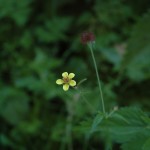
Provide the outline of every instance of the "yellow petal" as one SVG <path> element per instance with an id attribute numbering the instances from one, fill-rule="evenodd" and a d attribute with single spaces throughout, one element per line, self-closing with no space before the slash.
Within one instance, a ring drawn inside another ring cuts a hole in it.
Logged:
<path id="1" fill-rule="evenodd" d="M 68 84 L 64 84 L 63 86 L 63 90 L 66 91 L 69 89 L 69 85 Z"/>
<path id="2" fill-rule="evenodd" d="M 74 78 L 75 74 L 74 73 L 70 73 L 69 76 L 70 79 Z"/>
<path id="3" fill-rule="evenodd" d="M 62 72 L 62 77 L 66 78 L 67 76 L 68 78 L 68 72 L 64 72 L 63 74 Z"/>
<path id="4" fill-rule="evenodd" d="M 76 85 L 76 81 L 72 80 L 69 82 L 70 87 L 71 86 L 75 86 Z"/>
<path id="5" fill-rule="evenodd" d="M 56 80 L 56 84 L 60 85 L 64 83 L 65 82 L 61 79 L 57 79 L 59 80 Z"/>

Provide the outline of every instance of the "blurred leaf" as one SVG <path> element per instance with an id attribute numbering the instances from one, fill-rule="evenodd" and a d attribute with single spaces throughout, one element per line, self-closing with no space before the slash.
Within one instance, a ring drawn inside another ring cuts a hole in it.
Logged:
<path id="1" fill-rule="evenodd" d="M 41 85 L 42 85 L 40 81 L 38 81 L 40 80 L 32 76 L 25 76 L 27 77 L 23 77 L 19 79 L 20 78 L 16 79 L 15 83 L 17 87 L 22 88 L 26 88 L 32 91 L 32 90 L 35 91 L 33 90 L 38 91 L 41 89 Z"/>
<path id="2" fill-rule="evenodd" d="M 102 48 L 101 46 L 100 50 L 104 56 L 105 56 L 107 60 L 117 66 L 118 65 L 119 65 L 121 61 L 121 56 L 117 53 L 118 52 L 114 50 L 116 49 L 106 48 Z"/>
<path id="3" fill-rule="evenodd" d="M 44 42 L 55 42 L 59 40 L 63 40 L 67 39 L 66 33 L 65 33 L 67 30 L 71 22 L 71 19 L 66 17 L 62 18 L 64 17 L 58 18 L 60 17 L 51 19 L 51 21 L 47 21 L 45 22 L 43 27 L 40 27 L 40 26 L 35 29 L 35 33 L 37 36 L 39 41 Z"/>
<path id="4" fill-rule="evenodd" d="M 41 122 L 37 120 L 33 120 L 29 122 L 22 122 L 19 127 L 19 131 L 20 130 L 26 134 L 32 134 L 30 135 L 35 134 L 36 134 L 40 128 L 41 124 Z"/>
<path id="5" fill-rule="evenodd" d="M 94 8 L 94 11 L 95 9 L 97 16 L 98 14 L 98 19 L 103 23 L 111 27 L 113 27 L 117 25 L 117 24 L 125 21 L 126 19 L 127 18 L 131 16 L 133 17 L 134 15 L 130 7 L 124 3 L 122 3 L 124 2 L 119 0 L 113 1 L 101 1 L 97 0 L 96 2 L 97 2 Z"/>
<path id="6" fill-rule="evenodd" d="M 30 47 L 33 43 L 33 38 L 30 32 L 29 31 L 25 31 L 20 40 L 20 43 L 23 48 L 27 49 L 31 48 Z"/>
<path id="7" fill-rule="evenodd" d="M 30 5 L 31 1 L 29 0 L 20 0 L 19 2 L 15 0 L 6 1 L 4 0 L 0 0 L 0 7 L 1 11 L 0 18 L 6 17 L 10 17 L 10 18 L 14 19 L 17 25 L 21 26 L 25 24 L 28 18 L 28 16 L 30 12 Z"/>
<path id="8" fill-rule="evenodd" d="M 130 150 L 128 149 L 135 150 L 145 150 L 142 148 L 146 140 L 146 138 L 144 137 L 139 136 L 141 135 L 137 135 L 138 137 L 132 139 L 132 141 L 125 143 L 121 146 L 122 150 Z"/>
<path id="9" fill-rule="evenodd" d="M 13 145 L 12 144 L 12 141 L 5 135 L 4 134 L 0 134 L 0 145 L 9 146 Z"/>
<path id="10" fill-rule="evenodd" d="M 142 150 L 149 150 L 150 146 L 150 138 L 146 140 L 146 143 L 145 141 L 143 148 L 142 146 Z"/>
<path id="11" fill-rule="evenodd" d="M 150 13 L 147 13 L 143 18 L 139 20 L 139 21 L 134 27 L 132 33 L 132 35 L 129 41 L 127 51 L 123 61 L 122 68 L 125 68 L 127 71 L 127 75 L 133 80 L 137 81 L 141 81 L 150 77 L 150 58 L 149 60 L 150 52 L 150 42 L 149 44 L 150 36 L 150 27 L 149 29 L 150 23 Z"/>
<path id="12" fill-rule="evenodd" d="M 85 61 L 79 58 L 74 57 L 74 58 L 71 59 L 68 63 L 68 70 L 73 71 L 74 71 L 75 75 L 76 73 L 76 79 L 77 77 L 79 81 L 80 80 L 87 77 L 88 75 L 88 66 L 87 66 Z M 80 66 L 81 67 L 76 67 L 76 66 Z"/>
<path id="13" fill-rule="evenodd" d="M 98 125 L 100 124 L 104 117 L 104 114 L 100 112 L 99 112 L 94 119 L 92 126 L 90 133 L 91 131 L 91 133 L 95 131 Z"/>
<path id="14" fill-rule="evenodd" d="M 29 100 L 27 95 L 24 92 L 20 91 L 17 89 L 12 88 L 8 87 L 3 87 L 3 89 L 1 89 L 0 94 L 1 99 L 0 104 L 0 114 L 5 120 L 11 124 L 18 124 L 24 119 L 25 119 L 26 116 L 28 112 L 29 107 L 28 100 Z"/>
<path id="15" fill-rule="evenodd" d="M 31 68 L 35 71 L 40 75 L 43 76 L 41 75 L 45 76 L 49 76 L 47 75 L 51 76 L 51 74 L 49 74 L 49 70 L 50 72 L 51 70 L 52 69 L 59 66 L 61 61 L 61 60 L 56 59 L 49 55 L 46 55 L 46 53 L 44 53 L 41 49 L 37 48 L 36 51 L 35 57 L 33 61 L 31 62 L 30 67 Z"/>

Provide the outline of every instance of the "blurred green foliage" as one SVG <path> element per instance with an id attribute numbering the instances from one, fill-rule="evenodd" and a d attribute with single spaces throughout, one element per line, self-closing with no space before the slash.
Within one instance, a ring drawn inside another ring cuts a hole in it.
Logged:
<path id="1" fill-rule="evenodd" d="M 0 139 L 0 149 L 3 150 L 34 150 L 41 149 L 45 150 L 86 149 L 92 150 L 96 149 L 115 150 L 149 150 L 150 144 L 150 121 L 149 117 L 150 113 L 150 103 L 149 101 L 150 93 L 148 89 L 150 82 L 150 11 L 149 13 L 150 4 L 148 0 L 139 1 L 109 0 L 91 0 L 75 1 L 63 0 L 59 1 L 53 0 L 38 1 L 32 0 L 0 0 L 0 41 L 1 45 L 0 58 Z M 80 44 L 80 35 L 84 30 L 94 31 L 96 38 L 96 42 L 94 51 L 99 69 L 107 112 L 109 112 L 117 106 L 120 108 L 106 119 L 101 113 L 96 113 L 99 109 L 99 96 L 96 77 L 91 59 L 90 53 L 86 46 Z M 54 83 L 61 75 L 63 71 L 74 72 L 76 76 L 77 83 L 84 78 L 88 80 L 82 84 L 78 90 L 72 89 L 66 93 L 61 88 Z M 129 108 L 121 108 L 119 107 L 130 106 Z"/>

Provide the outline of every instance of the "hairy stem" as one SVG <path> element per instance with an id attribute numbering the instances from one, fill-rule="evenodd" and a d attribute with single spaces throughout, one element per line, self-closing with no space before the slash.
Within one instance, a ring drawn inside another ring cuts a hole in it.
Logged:
<path id="1" fill-rule="evenodd" d="M 90 42 L 88 45 L 90 49 L 93 61 L 96 73 L 98 83 L 100 94 L 102 106 L 103 113 L 105 114 L 105 108 L 103 96 L 101 85 L 100 79 L 99 76 L 96 62 L 93 51 L 93 44 Z"/>

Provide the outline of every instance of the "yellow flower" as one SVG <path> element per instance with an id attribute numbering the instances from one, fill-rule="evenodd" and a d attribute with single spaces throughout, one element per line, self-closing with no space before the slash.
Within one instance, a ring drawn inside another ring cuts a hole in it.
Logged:
<path id="1" fill-rule="evenodd" d="M 68 72 L 64 72 L 63 74 L 62 72 L 62 77 L 64 78 L 56 80 L 56 84 L 61 85 L 63 84 L 63 90 L 66 91 L 69 89 L 69 86 L 73 86 L 72 87 L 76 85 L 76 81 L 71 79 L 75 77 L 75 74 L 73 73 L 68 74 Z"/>

